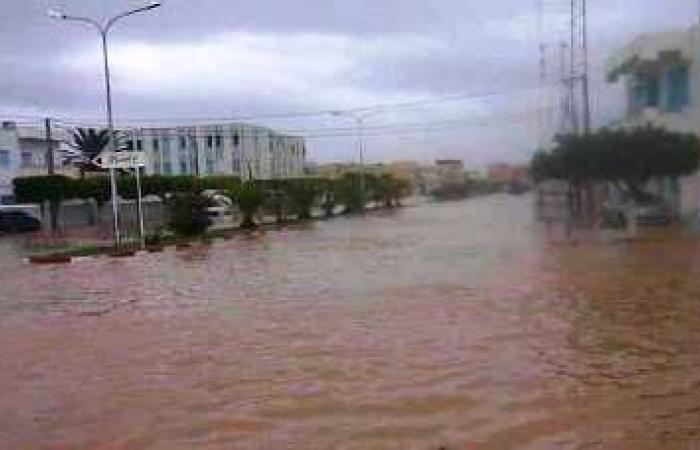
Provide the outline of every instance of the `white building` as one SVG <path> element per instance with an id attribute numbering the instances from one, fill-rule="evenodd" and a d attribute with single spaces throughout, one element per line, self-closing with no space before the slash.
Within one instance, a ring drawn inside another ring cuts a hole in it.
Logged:
<path id="1" fill-rule="evenodd" d="M 159 128 L 143 128 L 124 130 L 127 137 L 126 148 L 145 151 L 148 158 L 147 174 L 212 176 L 213 175 L 232 175 L 247 179 L 251 176 L 255 179 L 275 179 L 298 178 L 304 176 L 306 149 L 305 140 L 301 137 L 280 134 L 268 128 L 248 124 L 234 123 L 230 124 L 188 126 Z"/>
<path id="2" fill-rule="evenodd" d="M 19 126 L 14 122 L 7 121 L 0 124 L 0 203 L 10 202 L 13 195 L 13 187 L 12 180 L 17 177 L 40 175 L 48 174 L 47 153 L 47 143 L 45 130 L 38 127 L 29 127 Z M 52 136 L 52 145 L 55 150 L 54 157 L 56 172 L 66 174 L 72 171 L 68 168 L 62 168 L 59 149 L 62 144 L 63 134 L 55 130 Z"/>
<path id="3" fill-rule="evenodd" d="M 280 134 L 268 128 L 239 123 L 229 124 L 173 127 L 163 128 L 141 128 L 125 130 L 127 148 L 145 151 L 148 159 L 147 174 L 212 176 L 217 175 L 232 175 L 247 179 L 251 176 L 255 179 L 282 179 L 303 177 L 307 149 L 304 138 Z M 11 201 L 13 190 L 12 180 L 17 177 L 47 174 L 47 142 L 44 128 L 19 126 L 13 122 L 2 122 L 0 129 L 0 200 L 7 202 Z M 69 133 L 62 129 L 52 129 L 56 174 L 75 175 L 76 171 L 69 167 L 63 167 L 61 148 L 65 148 Z"/>
<path id="4" fill-rule="evenodd" d="M 641 126 L 650 123 L 673 131 L 692 132 L 700 135 L 700 37 L 697 26 L 685 31 L 681 31 L 645 34 L 639 36 L 626 46 L 616 52 L 608 59 L 606 70 L 610 83 L 623 82 L 626 94 L 627 112 L 613 125 L 623 127 Z M 674 203 L 682 217 L 698 213 L 700 209 L 700 173 L 692 176 L 667 180 L 657 180 L 657 189 L 659 193 Z"/>

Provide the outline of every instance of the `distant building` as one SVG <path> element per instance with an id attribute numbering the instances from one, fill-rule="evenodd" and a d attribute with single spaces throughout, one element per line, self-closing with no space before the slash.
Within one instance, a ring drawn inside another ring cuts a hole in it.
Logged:
<path id="1" fill-rule="evenodd" d="M 129 150 L 145 151 L 148 157 L 147 174 L 211 176 L 218 175 L 233 175 L 246 179 L 251 176 L 255 179 L 276 179 L 297 178 L 305 176 L 305 162 L 307 150 L 304 138 L 278 133 L 268 128 L 248 124 L 235 123 L 229 124 L 186 126 L 159 128 L 143 128 L 124 130 L 127 136 L 126 147 Z"/>
<path id="2" fill-rule="evenodd" d="M 47 142 L 44 128 L 18 126 L 15 122 L 5 121 L 0 124 L 0 203 L 8 203 L 12 201 L 13 193 L 13 187 L 12 180 L 17 177 L 40 175 L 46 175 L 48 171 L 47 150 Z M 66 133 L 55 130 L 52 134 L 52 144 L 55 151 L 54 158 L 56 173 L 73 174 L 73 169 L 61 167 L 60 149 Z"/>
<path id="3" fill-rule="evenodd" d="M 611 125 L 618 127 L 632 127 L 645 125 L 649 123 L 674 131 L 692 132 L 700 135 L 700 65 L 698 61 L 700 54 L 700 36 L 697 25 L 688 30 L 645 34 L 640 35 L 626 46 L 618 50 L 608 59 L 606 68 L 609 81 L 613 83 L 621 81 L 624 85 L 627 105 L 625 115 Z M 700 209 L 700 175 L 696 174 L 688 177 L 654 180 L 656 192 L 676 207 L 680 215 L 695 213 Z"/>
<path id="4" fill-rule="evenodd" d="M 529 187 L 533 184 L 529 172 L 529 168 L 525 165 L 516 165 L 505 163 L 496 163 L 488 166 L 487 171 L 487 179 L 493 182 L 507 184 L 516 184 L 523 187 Z"/>
<path id="5" fill-rule="evenodd" d="M 487 176 L 490 181 L 501 183 L 508 183 L 511 179 L 513 167 L 509 164 L 505 163 L 496 163 L 488 165 L 487 170 Z"/>
<path id="6" fill-rule="evenodd" d="M 145 151 L 148 163 L 145 172 L 149 175 L 184 175 L 205 176 L 228 175 L 259 179 L 282 179 L 303 177 L 307 150 L 304 138 L 278 133 L 268 128 L 247 124 L 230 124 L 186 126 L 153 128 L 134 128 L 121 130 L 120 148 L 127 151 Z M 47 174 L 48 166 L 46 159 L 47 142 L 44 127 L 21 127 L 13 122 L 3 122 L 0 128 L 0 198 L 10 202 L 13 192 L 12 180 L 16 177 Z M 61 129 L 54 129 L 52 133 L 56 173 L 73 176 L 78 173 L 71 167 L 63 166 L 61 149 L 66 147 L 66 141 L 70 139 L 69 133 Z"/>
<path id="7" fill-rule="evenodd" d="M 463 161 L 454 159 L 435 160 L 435 167 L 439 182 L 444 185 L 463 184 L 466 180 L 466 175 Z"/>
<path id="8" fill-rule="evenodd" d="M 316 172 L 319 177 L 329 179 L 339 179 L 348 174 L 358 174 L 363 172 L 366 174 L 381 175 L 389 172 L 388 165 L 381 163 L 370 163 L 362 165 L 358 163 L 338 162 L 328 163 L 320 164 L 316 166 Z"/>

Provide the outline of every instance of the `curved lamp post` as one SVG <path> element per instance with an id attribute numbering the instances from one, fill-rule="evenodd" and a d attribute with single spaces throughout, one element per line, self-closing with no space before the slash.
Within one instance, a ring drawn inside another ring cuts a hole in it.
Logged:
<path id="1" fill-rule="evenodd" d="M 101 35 L 104 66 L 104 73 L 106 96 L 106 108 L 108 123 L 108 127 L 110 138 L 110 148 L 113 153 L 117 151 L 113 120 L 111 86 L 108 53 L 108 34 L 115 23 L 124 18 L 138 13 L 150 11 L 162 5 L 160 1 L 154 1 L 143 7 L 127 11 L 117 15 L 109 19 L 103 24 L 89 18 L 72 16 L 53 10 L 47 11 L 50 17 L 61 20 L 70 21 L 83 22 L 95 27 Z M 115 168 L 109 167 L 113 214 L 113 228 L 115 244 L 117 247 L 121 241 L 119 226 L 119 213 L 117 201 L 117 189 Z"/>

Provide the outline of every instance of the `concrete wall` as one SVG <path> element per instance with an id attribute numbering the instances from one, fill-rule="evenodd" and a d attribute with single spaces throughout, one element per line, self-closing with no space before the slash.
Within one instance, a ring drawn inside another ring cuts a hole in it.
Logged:
<path id="1" fill-rule="evenodd" d="M 77 229 L 91 227 L 101 227 L 111 231 L 112 223 L 112 204 L 108 202 L 100 206 L 92 201 L 69 201 L 62 203 L 59 212 L 59 227 L 64 230 Z M 144 222 L 147 232 L 151 233 L 166 225 L 168 220 L 167 209 L 160 200 L 144 199 Z M 136 201 L 122 201 L 119 206 L 120 222 L 124 232 L 135 235 L 138 231 L 138 219 Z M 49 208 L 47 203 L 43 209 L 43 217 L 39 217 L 47 230 L 50 226 Z"/>

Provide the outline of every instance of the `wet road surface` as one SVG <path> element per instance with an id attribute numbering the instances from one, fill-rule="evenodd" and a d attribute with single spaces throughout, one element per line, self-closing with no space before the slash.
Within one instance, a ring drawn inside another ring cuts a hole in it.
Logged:
<path id="1" fill-rule="evenodd" d="M 531 197 L 494 196 L 463 202 L 425 205 L 360 217 L 339 219 L 188 249 L 126 259 L 84 259 L 67 266 L 36 267 L 21 263 L 15 240 L 0 239 L 0 446 L 5 449 L 530 449 L 700 449 L 700 241 L 679 237 L 607 244 L 553 244 L 533 219 Z"/>

